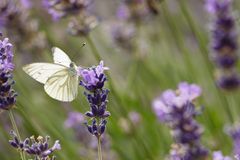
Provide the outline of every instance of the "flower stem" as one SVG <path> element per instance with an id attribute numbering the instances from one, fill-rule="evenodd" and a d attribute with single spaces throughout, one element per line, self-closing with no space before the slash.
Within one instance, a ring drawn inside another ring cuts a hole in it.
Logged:
<path id="1" fill-rule="evenodd" d="M 102 61 L 102 59 L 99 52 L 98 51 L 95 45 L 94 46 L 94 42 L 92 40 L 90 36 L 86 36 L 86 39 L 88 43 L 89 44 L 93 54 L 94 58 L 99 62 L 101 59 Z"/>
<path id="2" fill-rule="evenodd" d="M 96 139 L 98 139 L 98 160 L 102 160 L 102 156 L 101 145 L 101 137 L 100 136 Z"/>
<path id="3" fill-rule="evenodd" d="M 19 140 L 21 140 L 19 132 L 17 127 L 16 122 L 14 118 L 14 116 L 11 109 L 9 111 L 10 122 L 11 121 L 13 128 L 14 132 L 16 133 Z M 24 155 L 23 151 L 20 151 L 20 154 L 21 160 L 26 160 L 25 153 Z"/>

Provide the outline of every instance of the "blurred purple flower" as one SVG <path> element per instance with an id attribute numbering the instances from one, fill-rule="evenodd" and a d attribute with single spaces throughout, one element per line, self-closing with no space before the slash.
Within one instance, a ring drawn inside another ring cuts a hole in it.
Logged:
<path id="1" fill-rule="evenodd" d="M 15 5 L 13 0 L 4 0 L 0 1 L 0 16 L 1 14 L 0 19 L 0 28 L 4 28 L 7 23 L 11 20 L 11 17 L 14 18 L 14 15 L 18 13 L 18 11 Z"/>
<path id="2" fill-rule="evenodd" d="M 117 22 L 111 26 L 111 34 L 112 38 L 116 44 L 123 48 L 128 50 L 132 50 L 134 47 L 134 45 L 133 40 L 136 35 L 136 31 L 134 25 L 132 25 L 125 23 Z"/>
<path id="3" fill-rule="evenodd" d="M 8 0 L 1 0 L 0 3 L 0 29 L 4 32 L 6 32 L 6 34 L 11 40 L 16 48 L 17 48 L 18 52 L 24 53 L 28 53 L 34 51 L 35 54 L 38 51 L 42 51 L 46 46 L 46 41 L 44 33 L 39 31 L 38 25 L 38 21 L 34 20 L 29 17 L 29 8 L 28 9 L 26 5 L 30 6 L 29 5 L 31 1 L 25 0 L 20 1 Z"/>
<path id="4" fill-rule="evenodd" d="M 167 156 L 167 160 L 187 160 L 204 159 L 202 160 L 206 159 L 206 153 L 207 154 L 206 150 L 201 146 L 199 144 L 193 148 L 188 144 L 182 144 L 178 143 L 180 144 L 172 144 L 171 147 L 170 153 L 168 157 Z M 205 156 L 195 156 L 197 155 L 205 155 Z"/>
<path id="5" fill-rule="evenodd" d="M 98 22 L 97 18 L 93 15 L 92 16 L 92 12 L 90 8 L 90 4 L 92 3 L 92 0 L 43 0 L 43 5 L 51 16 L 54 21 L 57 21 L 65 17 L 71 17 L 70 21 L 69 21 L 67 30 L 69 34 L 73 35 L 74 36 L 86 36 L 91 30 L 97 26 Z"/>
<path id="6" fill-rule="evenodd" d="M 67 128 L 72 128 L 76 126 L 80 125 L 84 123 L 84 115 L 78 112 L 70 112 L 68 115 L 68 117 L 66 121 L 64 122 L 64 126 Z"/>
<path id="7" fill-rule="evenodd" d="M 64 126 L 69 129 L 69 128 L 73 130 L 74 132 L 75 137 L 77 141 L 78 141 L 82 144 L 87 148 L 89 148 L 91 146 L 93 139 L 92 135 L 89 135 L 89 133 L 86 128 L 84 122 L 85 124 L 85 121 L 84 114 L 83 114 L 79 112 L 70 112 L 69 111 L 68 116 L 64 123 Z"/>
<path id="8" fill-rule="evenodd" d="M 228 90 L 232 90 L 238 88 L 240 84 L 240 79 L 236 71 L 235 73 L 238 60 L 238 56 L 237 53 L 238 49 L 238 45 L 237 38 L 238 40 L 237 30 L 235 26 L 235 20 L 231 10 L 232 0 L 206 0 L 206 7 L 209 13 L 213 15 L 212 29 L 212 33 L 211 48 L 212 49 L 211 54 L 212 59 L 220 71 L 217 75 L 216 80 L 217 85 L 221 88 Z"/>
<path id="9" fill-rule="evenodd" d="M 14 91 L 12 87 L 14 83 L 13 78 L 12 72 L 14 68 L 13 61 L 13 57 L 12 44 L 10 43 L 9 42 L 8 38 L 4 38 L 3 40 L 0 40 L 0 109 L 7 110 L 11 109 L 14 104 L 16 103 L 16 99 L 17 93 Z"/>
<path id="10" fill-rule="evenodd" d="M 221 151 L 216 151 L 214 152 L 213 153 L 213 160 L 232 160 L 232 158 L 227 156 L 223 156 L 223 155 Z"/>
<path id="11" fill-rule="evenodd" d="M 228 73 L 221 72 L 218 76 L 216 82 L 218 86 L 224 89 L 229 90 L 233 90 L 237 88 L 235 87 L 238 87 L 240 83 L 240 78 L 238 73 L 234 70 L 230 71 L 226 72 Z"/>
<path id="12" fill-rule="evenodd" d="M 175 117 L 171 117 L 171 113 L 174 112 L 174 108 L 178 108 L 180 109 L 184 107 L 188 106 L 189 103 L 192 103 L 192 101 L 201 95 L 201 88 L 195 84 L 189 84 L 185 82 L 183 82 L 178 85 L 178 89 L 176 92 L 172 90 L 167 90 L 159 97 L 161 98 L 156 98 L 153 102 L 153 108 L 158 117 L 161 121 L 167 121 L 172 118 L 174 118 Z"/>
<path id="13" fill-rule="evenodd" d="M 198 85 L 194 84 L 190 84 L 183 82 L 178 85 L 178 89 L 175 91 L 171 90 L 167 90 L 158 98 L 153 101 L 153 109 L 155 113 L 161 122 L 166 123 L 170 127 L 172 135 L 178 147 L 180 144 L 180 147 L 175 148 L 174 147 L 170 154 L 175 153 L 169 159 L 174 160 L 181 155 L 176 156 L 175 154 L 178 153 L 178 149 L 183 150 L 181 149 L 185 148 L 186 152 L 183 156 L 184 160 L 190 160 L 194 158 L 194 157 L 198 158 L 207 156 L 208 152 L 200 143 L 200 139 L 203 131 L 202 127 L 195 121 L 194 117 L 200 113 L 195 109 L 194 100 L 201 95 L 201 89 Z"/>
<path id="14" fill-rule="evenodd" d="M 21 0 L 21 4 L 26 8 L 28 9 L 32 7 L 32 2 L 29 0 Z"/>
<path id="15" fill-rule="evenodd" d="M 86 9 L 90 3 L 92 1 L 88 0 L 43 0 L 43 4 L 46 9 L 47 9 L 49 14 L 52 16 L 53 20 L 58 20 L 66 16 L 70 15 L 77 14 L 82 11 Z"/>
<path id="16" fill-rule="evenodd" d="M 140 124 L 142 116 L 141 118 L 141 116 L 138 112 L 134 111 L 132 111 L 128 113 L 128 117 L 131 122 L 135 127 Z"/>
<path id="17" fill-rule="evenodd" d="M 126 5 L 122 4 L 118 7 L 117 14 L 116 15 L 119 20 L 125 20 L 129 18 L 130 17 L 130 13 Z"/>
<path id="18" fill-rule="evenodd" d="M 214 14 L 220 10 L 224 10 L 228 9 L 229 5 L 232 1 L 233 0 L 206 0 L 205 5 L 206 10 L 210 13 Z"/>
<path id="19" fill-rule="evenodd" d="M 228 126 L 226 127 L 226 131 L 229 136 L 231 136 L 232 140 L 234 145 L 233 154 L 236 155 L 240 156 L 240 124 L 236 124 L 232 126 Z"/>
<path id="20" fill-rule="evenodd" d="M 148 7 L 147 3 L 144 2 L 146 1 L 140 0 L 126 0 L 120 5 L 117 11 L 117 17 L 121 20 L 128 20 L 141 21 L 145 19 L 150 15 L 150 11 Z"/>

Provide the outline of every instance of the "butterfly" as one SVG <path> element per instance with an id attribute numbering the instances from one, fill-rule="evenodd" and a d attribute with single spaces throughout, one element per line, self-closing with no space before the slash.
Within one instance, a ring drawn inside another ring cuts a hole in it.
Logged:
<path id="1" fill-rule="evenodd" d="M 57 100 L 65 102 L 69 102 L 73 100 L 77 97 L 78 89 L 79 82 L 77 72 L 77 67 L 74 62 L 72 62 L 66 53 L 60 49 L 56 47 L 55 46 L 52 50 L 54 63 L 32 63 L 24 66 L 23 69 L 27 74 L 37 81 L 43 84 L 44 84 L 44 89 L 47 94 L 51 97 Z"/>

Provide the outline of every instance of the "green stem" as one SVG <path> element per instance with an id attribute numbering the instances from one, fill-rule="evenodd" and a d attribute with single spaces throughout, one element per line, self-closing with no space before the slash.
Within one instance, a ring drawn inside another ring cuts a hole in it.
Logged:
<path id="1" fill-rule="evenodd" d="M 101 145 L 101 137 L 100 136 L 96 139 L 98 139 L 98 160 L 102 160 L 102 156 Z"/>
<path id="2" fill-rule="evenodd" d="M 16 122 L 14 118 L 14 116 L 11 109 L 9 111 L 10 122 L 11 121 L 13 128 L 14 132 L 16 133 L 19 140 L 21 141 L 20 135 L 17 127 Z M 22 160 L 26 160 L 25 153 L 24 155 L 23 151 L 20 151 L 20 156 Z"/>
<path id="3" fill-rule="evenodd" d="M 97 62 L 98 60 L 98 63 L 101 59 L 102 61 L 102 59 L 99 52 L 98 51 L 95 45 L 94 46 L 94 42 L 92 40 L 90 36 L 86 36 L 86 39 L 88 43 L 89 44 L 92 51 L 93 55 Z"/>

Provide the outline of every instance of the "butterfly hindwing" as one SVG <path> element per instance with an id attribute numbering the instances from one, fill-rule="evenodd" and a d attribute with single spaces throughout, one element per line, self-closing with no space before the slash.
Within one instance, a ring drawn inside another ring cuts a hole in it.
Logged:
<path id="1" fill-rule="evenodd" d="M 71 75 L 67 69 L 66 70 L 62 70 L 54 74 L 49 78 L 44 86 L 44 88 L 46 92 L 49 96 L 53 98 L 61 101 L 68 102 L 73 100 L 76 98 L 78 90 L 78 79 L 77 75 Z"/>

